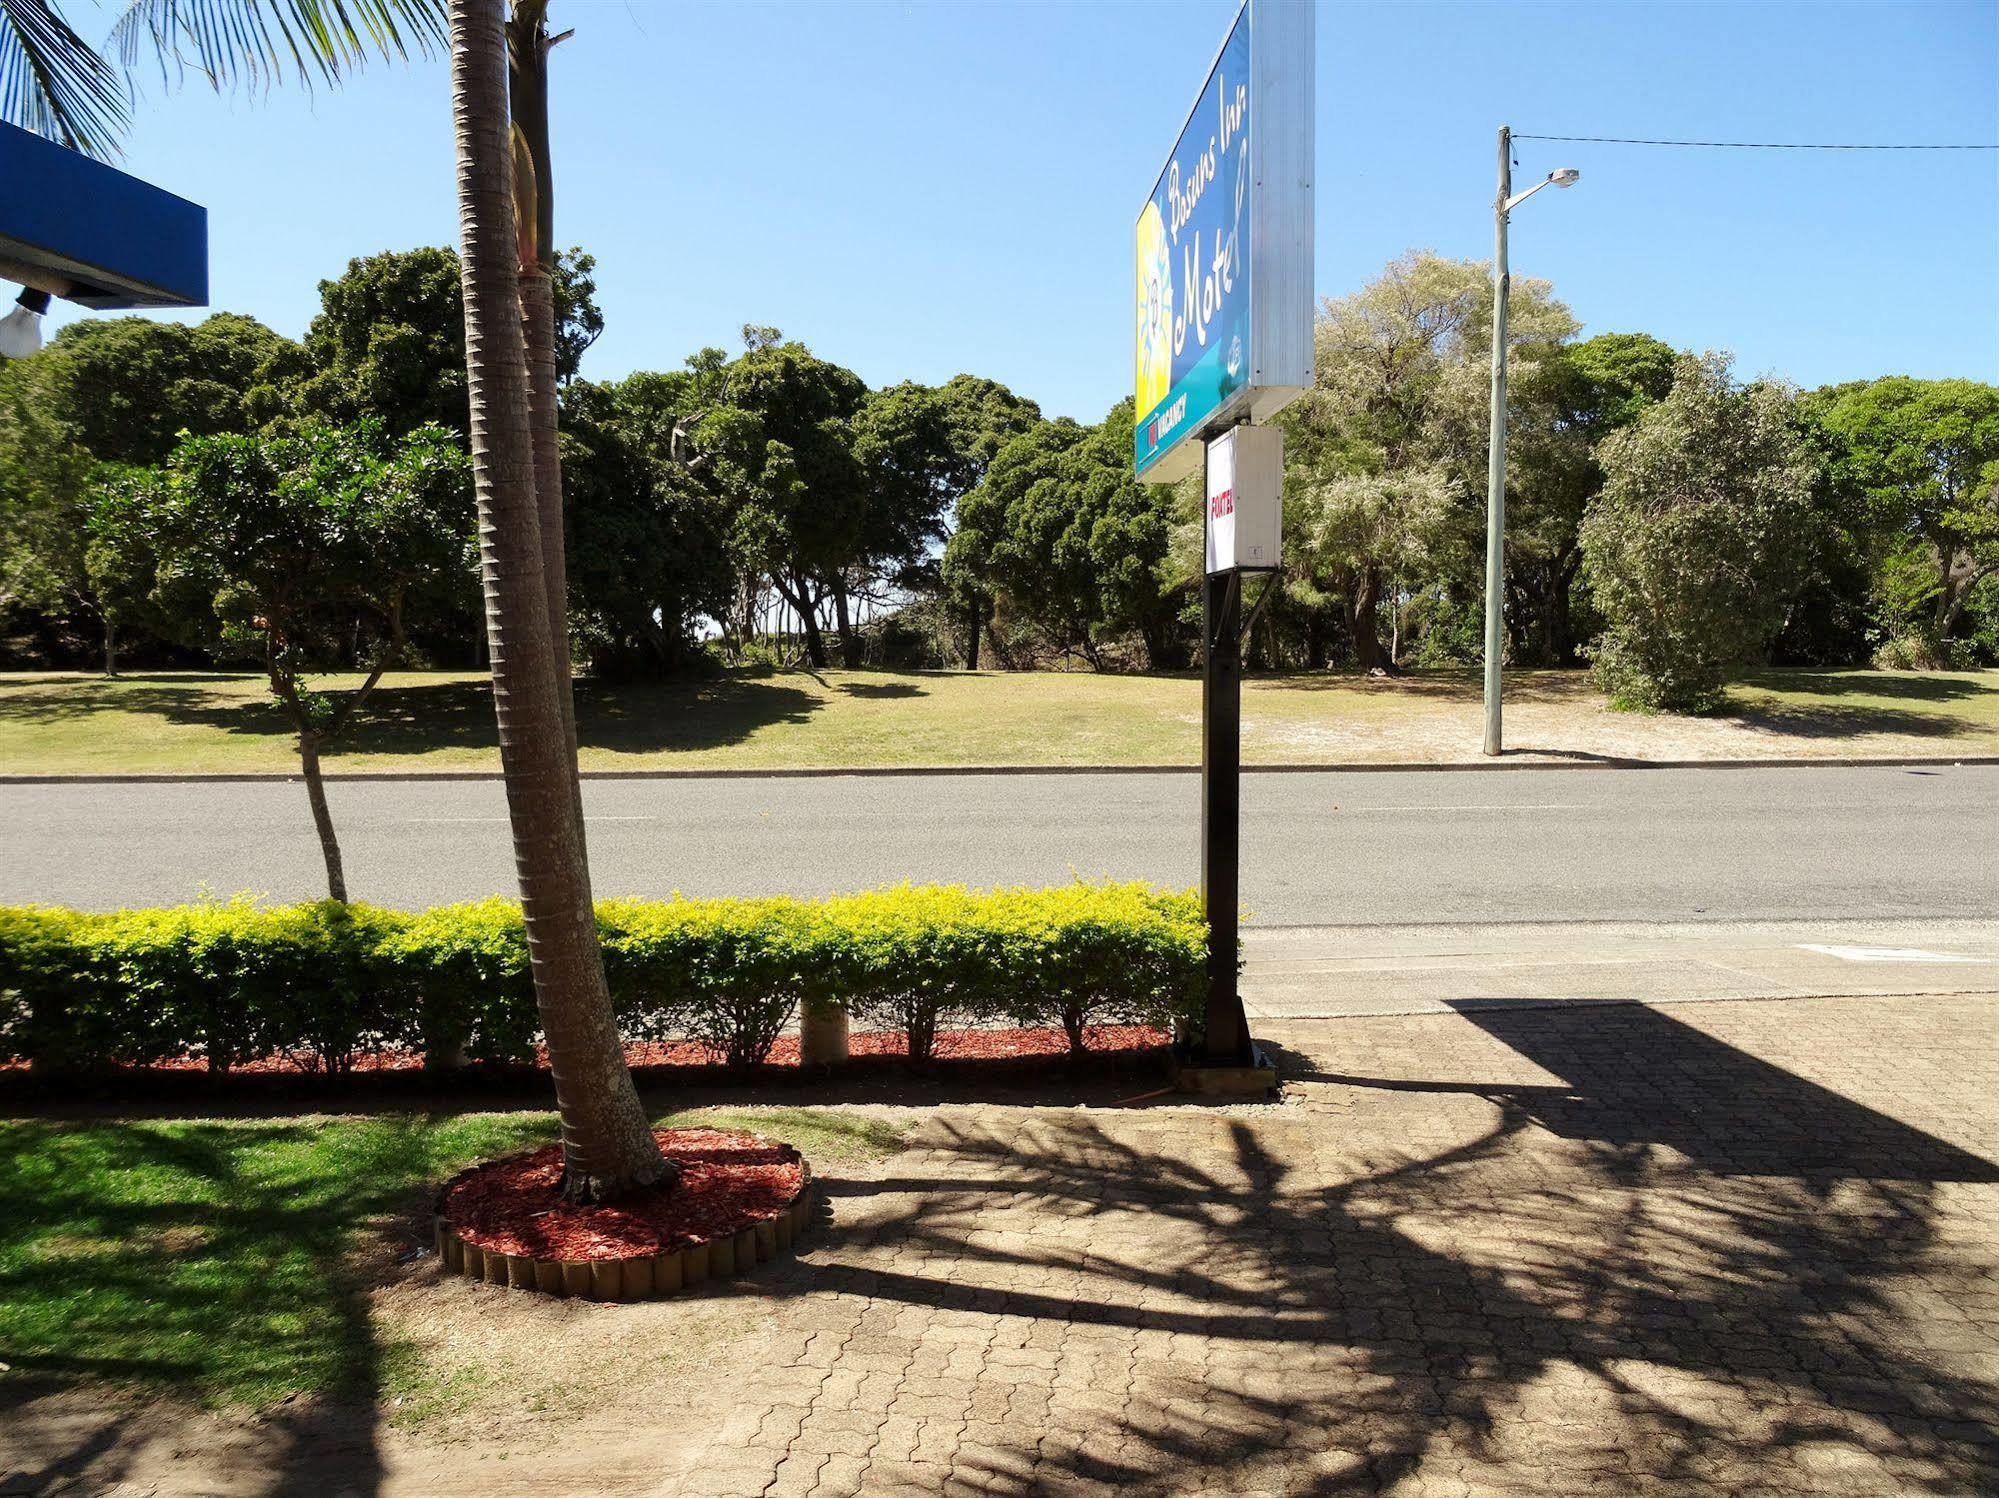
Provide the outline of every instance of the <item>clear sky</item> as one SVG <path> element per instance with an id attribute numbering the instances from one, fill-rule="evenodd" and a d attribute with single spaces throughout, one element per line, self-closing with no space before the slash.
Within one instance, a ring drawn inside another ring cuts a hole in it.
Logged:
<path id="1" fill-rule="evenodd" d="M 774 324 L 877 384 L 971 371 L 1003 380 L 1053 413 L 1093 420 L 1131 388 L 1131 223 L 1236 7 L 1236 0 L 1046 3 L 666 3 L 662 0 L 554 0 L 552 24 L 577 30 L 552 61 L 558 240 L 594 251 L 608 331 L 583 364 L 593 378 L 673 366 L 704 343 L 735 349 L 742 322 Z M 1999 3 L 1626 3 L 1324 4 L 1318 17 L 1317 284 L 1322 295 L 1352 291 L 1405 248 L 1489 257 L 1496 131 L 1768 141 L 1999 142 Z M 1577 165 L 1579 186 L 1538 196 L 1514 215 L 1515 273 L 1549 278 L 1590 332 L 1645 330 L 1683 347 L 1732 349 L 1742 371 L 1815 383 L 1895 372 L 1999 380 L 1999 152 L 1813 152 L 1665 149 L 1520 142 L 1518 181 Z M 213 301 L 298 336 L 317 307 L 316 285 L 358 254 L 456 239 L 445 61 L 371 66 L 339 89 L 217 99 L 203 83 L 143 88 L 125 167 L 210 208 Z M 86 34 L 96 21 L 87 3 L 71 4 Z"/>

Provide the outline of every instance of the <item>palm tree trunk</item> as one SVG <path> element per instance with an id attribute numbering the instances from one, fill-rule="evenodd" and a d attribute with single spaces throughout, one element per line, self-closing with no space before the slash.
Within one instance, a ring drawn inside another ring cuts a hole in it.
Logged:
<path id="1" fill-rule="evenodd" d="M 501 0 L 450 0 L 450 30 L 471 435 L 484 593 L 500 745 L 532 971 L 562 1125 L 566 1197 L 599 1200 L 671 1179 L 673 1172 L 657 1148 L 625 1063 L 604 977 L 574 790 L 575 760 L 565 730 L 543 560 L 520 300 Z"/>
<path id="2" fill-rule="evenodd" d="M 556 631 L 557 667 L 566 735 L 574 758 L 577 742 L 567 605 L 565 510 L 559 447 L 557 355 L 554 302 L 550 277 L 553 261 L 553 195 L 548 106 L 548 56 L 552 43 L 545 25 L 546 0 L 516 0 L 508 27 L 509 83 L 514 142 L 516 218 L 522 323 L 528 371 L 529 401 L 545 589 L 552 628 Z"/>
<path id="3" fill-rule="evenodd" d="M 542 573 L 548 589 L 548 617 L 556 635 L 556 676 L 562 700 L 562 731 L 569 741 L 576 802 L 576 834 L 584 846 L 584 877 L 590 875 L 590 827 L 584 818 L 584 781 L 573 771 L 576 764 L 576 688 L 570 662 L 570 577 L 562 491 L 562 451 L 556 391 L 556 295 L 550 277 L 556 251 L 556 192 L 548 142 L 548 19 L 547 0 L 514 0 L 514 16 L 508 22 L 508 90 L 514 118 L 514 228 L 520 256 L 520 328 L 528 353 L 528 421 L 534 430 L 534 492 L 542 526 Z"/>

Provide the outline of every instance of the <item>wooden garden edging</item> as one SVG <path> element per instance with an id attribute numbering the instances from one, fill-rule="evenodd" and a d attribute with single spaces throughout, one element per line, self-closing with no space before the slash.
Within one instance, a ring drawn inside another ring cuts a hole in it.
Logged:
<path id="1" fill-rule="evenodd" d="M 443 1215 L 444 1200 L 451 1187 L 484 1167 L 471 1167 L 446 1182 L 437 1194 L 433 1223 L 434 1245 L 444 1272 L 511 1288 L 534 1290 L 553 1295 L 608 1301 L 642 1300 L 674 1295 L 709 1280 L 734 1278 L 767 1261 L 790 1254 L 811 1223 L 817 1194 L 809 1163 L 800 1158 L 800 1190 L 775 1215 L 755 1220 L 732 1234 L 662 1252 L 619 1259 L 568 1260 L 535 1258 L 483 1249 L 460 1238 Z"/>

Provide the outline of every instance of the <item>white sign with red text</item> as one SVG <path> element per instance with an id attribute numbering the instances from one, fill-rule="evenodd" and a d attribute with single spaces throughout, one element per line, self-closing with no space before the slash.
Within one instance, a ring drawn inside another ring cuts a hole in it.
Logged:
<path id="1" fill-rule="evenodd" d="M 1275 571 L 1280 567 L 1282 440 L 1279 428 L 1242 425 L 1228 429 L 1207 445 L 1206 480 L 1206 572 L 1212 574 L 1233 571 Z"/>

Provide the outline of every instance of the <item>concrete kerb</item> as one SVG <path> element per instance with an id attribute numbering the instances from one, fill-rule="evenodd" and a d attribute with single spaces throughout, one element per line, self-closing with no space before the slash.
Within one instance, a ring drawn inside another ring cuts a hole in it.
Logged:
<path id="1" fill-rule="evenodd" d="M 1243 774 L 1403 773 L 1637 770 L 1985 767 L 1999 765 L 1999 755 L 1989 756 L 1905 756 L 1655 760 L 1638 758 L 1546 759 L 1332 763 L 1244 764 Z M 583 780 L 809 779 L 844 778 L 1119 775 L 1199 775 L 1200 766 L 1185 764 L 1035 766 L 1005 765 L 838 767 L 585 769 L 579 773 Z M 0 774 L 0 785 L 238 783 L 296 783 L 303 777 L 291 772 Z M 414 771 L 327 772 L 327 782 L 497 782 L 503 778 L 498 770 Z"/>

